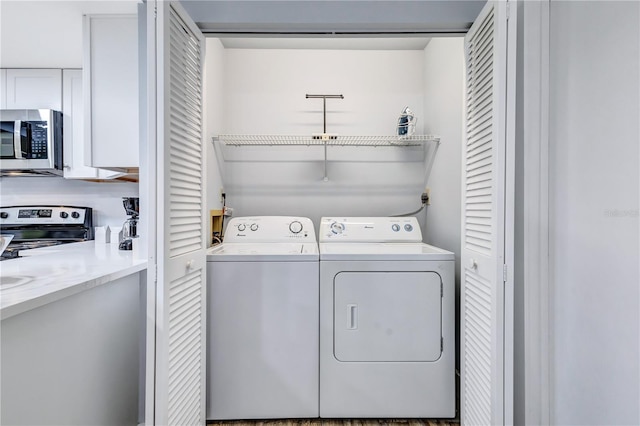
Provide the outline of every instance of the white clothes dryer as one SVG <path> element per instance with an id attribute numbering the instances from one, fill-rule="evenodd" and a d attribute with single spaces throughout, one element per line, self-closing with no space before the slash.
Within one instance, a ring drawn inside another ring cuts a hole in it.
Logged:
<path id="1" fill-rule="evenodd" d="M 313 224 L 307 217 L 263 217 L 232 218 L 226 228 L 223 244 L 209 249 L 207 259 L 208 340 L 207 347 L 207 419 L 214 420 L 319 417 L 319 369 L 319 255 Z"/>
<path id="2" fill-rule="evenodd" d="M 409 418 L 455 418 L 455 321 L 454 254 L 423 243 L 419 223 L 414 217 L 343 217 L 321 219 L 319 231 L 320 263 L 320 416 L 330 418 L 392 417 Z"/>

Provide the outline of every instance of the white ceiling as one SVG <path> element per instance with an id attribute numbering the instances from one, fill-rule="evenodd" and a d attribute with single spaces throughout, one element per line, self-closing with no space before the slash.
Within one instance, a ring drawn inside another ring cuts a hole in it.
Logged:
<path id="1" fill-rule="evenodd" d="M 328 38 L 324 37 L 317 38 L 307 37 L 220 37 L 221 42 L 225 48 L 246 49 L 314 49 L 337 50 L 423 50 L 430 41 L 430 37 L 361 37 L 357 38 L 351 37 Z"/>

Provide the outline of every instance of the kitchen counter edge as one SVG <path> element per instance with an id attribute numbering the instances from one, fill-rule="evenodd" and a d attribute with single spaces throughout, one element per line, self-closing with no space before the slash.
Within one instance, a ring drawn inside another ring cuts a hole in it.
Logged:
<path id="1" fill-rule="evenodd" d="M 118 251 L 116 247 L 89 241 L 46 248 L 30 250 L 33 254 L 22 258 L 0 262 L 0 276 L 8 278 L 14 271 L 28 269 L 31 265 L 36 266 L 46 273 L 48 268 L 54 270 L 56 265 L 66 262 L 71 268 L 64 274 L 54 274 L 55 282 L 51 282 L 52 278 L 45 276 L 34 278 L 32 282 L 11 288 L 0 289 L 0 321 L 73 295 L 111 282 L 142 271 L 147 269 L 147 259 L 136 259 L 132 252 Z M 77 269 L 83 270 L 87 268 L 93 269 L 90 273 L 76 273 Z"/>

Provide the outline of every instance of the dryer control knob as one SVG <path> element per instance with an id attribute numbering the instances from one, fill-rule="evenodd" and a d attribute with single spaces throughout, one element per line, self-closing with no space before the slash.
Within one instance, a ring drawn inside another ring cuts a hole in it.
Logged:
<path id="1" fill-rule="evenodd" d="M 292 233 L 297 234 L 301 232 L 303 228 L 303 226 L 301 222 L 297 221 L 294 221 L 289 224 L 289 229 Z"/>
<path id="2" fill-rule="evenodd" d="M 345 227 L 344 224 L 336 222 L 333 222 L 330 227 L 333 234 L 340 234 L 344 231 Z"/>
<path id="3" fill-rule="evenodd" d="M 250 225 L 250 230 L 253 231 L 257 231 L 259 227 L 258 224 L 254 223 Z"/>
<path id="4" fill-rule="evenodd" d="M 80 214 L 78 212 L 74 211 L 71 214 L 72 218 L 75 218 L 76 219 L 80 217 Z"/>
<path id="5" fill-rule="evenodd" d="M 405 224 L 404 227 L 405 231 L 410 232 L 413 230 L 413 226 L 410 224 Z"/>
<path id="6" fill-rule="evenodd" d="M 240 230 L 241 232 L 245 230 L 246 229 L 246 225 L 244 224 L 239 224 L 237 228 L 239 232 Z"/>
<path id="7" fill-rule="evenodd" d="M 400 230 L 400 226 L 397 224 L 392 224 L 391 229 L 392 227 L 392 231 L 397 232 Z"/>

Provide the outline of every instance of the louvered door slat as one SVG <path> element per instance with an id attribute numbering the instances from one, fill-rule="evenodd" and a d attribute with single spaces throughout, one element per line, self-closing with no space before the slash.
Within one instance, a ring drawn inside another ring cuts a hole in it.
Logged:
<path id="1" fill-rule="evenodd" d="M 467 151 L 466 158 L 468 159 L 485 154 L 490 155 L 491 153 L 491 146 L 486 142 L 489 142 L 491 138 L 490 134 L 478 140 L 472 146 L 471 144 L 467 147 Z"/>
<path id="2" fill-rule="evenodd" d="M 193 191 L 202 191 L 202 168 L 200 162 L 202 158 L 201 127 L 200 119 L 201 115 L 201 93 L 202 81 L 199 45 L 193 36 L 189 34 L 180 18 L 176 16 L 171 21 L 171 32 L 170 67 L 171 73 L 170 84 L 171 106 L 170 110 L 171 130 L 171 159 L 170 164 L 172 180 L 170 184 L 172 190 L 170 203 L 188 203 L 190 198 L 200 201 L 196 195 L 181 190 L 186 182 L 193 182 L 196 186 Z M 190 242 L 185 243 L 185 235 L 179 236 L 174 234 L 181 232 L 176 228 L 178 218 L 172 214 L 170 218 L 171 233 L 170 238 L 170 252 L 174 255 L 184 254 L 184 246 L 198 247 L 202 238 L 202 234 L 197 232 L 188 233 Z M 201 211 L 200 202 L 191 202 L 193 211 Z"/>
<path id="3" fill-rule="evenodd" d="M 190 161 L 197 165 L 202 164 L 201 159 L 195 156 L 202 155 L 202 151 L 196 146 L 190 146 L 187 144 L 189 139 L 199 137 L 199 132 L 193 129 L 188 129 L 184 127 L 180 127 L 179 123 L 175 123 L 175 127 L 172 137 L 183 142 L 180 146 L 172 147 L 172 156 L 176 156 Z"/>
<path id="4" fill-rule="evenodd" d="M 468 137 L 473 139 L 469 139 L 469 143 L 472 147 L 475 143 L 476 144 L 480 143 L 479 139 L 481 139 L 487 136 L 491 136 L 492 132 L 492 120 L 493 118 L 491 114 L 487 114 L 474 122 L 470 122 L 468 128 Z"/>
<path id="5" fill-rule="evenodd" d="M 201 343 L 203 330 L 201 326 L 202 322 L 200 306 L 202 298 L 202 290 L 200 271 L 196 271 L 171 283 L 169 310 L 169 390 L 169 424 L 198 424 L 194 420 L 193 409 L 182 410 L 185 401 L 181 398 L 184 389 L 188 389 L 191 399 L 199 400 L 198 393 L 200 389 L 199 381 L 190 381 L 189 377 L 201 377 L 203 373 L 201 356 L 202 352 Z"/>
<path id="6" fill-rule="evenodd" d="M 466 365 L 465 385 L 466 391 L 467 416 L 471 414 L 468 424 L 489 425 L 492 421 L 490 409 L 491 405 L 491 309 L 491 284 L 469 272 L 468 271 L 465 282 L 465 356 L 464 361 Z"/>
<path id="7" fill-rule="evenodd" d="M 475 100 L 476 106 L 468 111 L 469 120 L 472 125 L 478 122 L 485 121 L 486 118 L 491 116 L 492 110 L 492 99 L 490 95 L 485 98 L 479 98 Z"/>
<path id="8" fill-rule="evenodd" d="M 201 165 L 196 162 L 189 162 L 188 160 L 182 159 L 176 156 L 170 162 L 170 167 L 181 170 L 180 176 L 176 176 L 172 181 L 190 181 L 200 185 L 200 171 Z"/>

